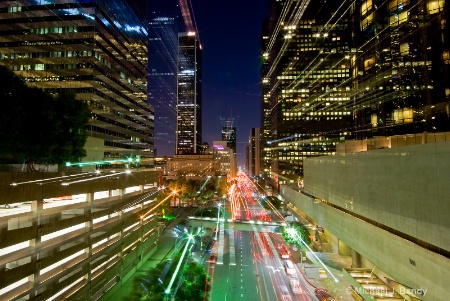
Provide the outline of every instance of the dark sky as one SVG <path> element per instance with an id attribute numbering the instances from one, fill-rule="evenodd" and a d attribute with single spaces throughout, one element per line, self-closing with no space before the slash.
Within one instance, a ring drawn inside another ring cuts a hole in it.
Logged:
<path id="1" fill-rule="evenodd" d="M 260 41 L 262 22 L 268 15 L 268 0 L 228 0 L 224 1 L 212 0 L 191 0 L 195 18 L 201 41 L 203 52 L 202 64 L 203 70 L 202 78 L 203 82 L 203 140 L 211 145 L 213 140 L 221 140 L 221 126 L 220 117 L 234 117 L 237 128 L 237 156 L 239 165 L 245 165 L 245 151 L 251 127 L 260 127 L 259 109 L 260 105 L 260 57 L 261 53 Z"/>

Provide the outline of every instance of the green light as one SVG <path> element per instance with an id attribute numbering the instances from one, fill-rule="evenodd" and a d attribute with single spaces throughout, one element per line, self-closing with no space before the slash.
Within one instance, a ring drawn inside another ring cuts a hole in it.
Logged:
<path id="1" fill-rule="evenodd" d="M 69 167 L 71 166 L 71 163 L 70 162 L 66 162 L 66 166 Z"/>
<path id="2" fill-rule="evenodd" d="M 166 293 L 170 293 L 171 288 L 179 271 L 179 270 L 184 258 L 192 238 L 194 237 L 190 234 L 189 233 L 188 240 L 189 241 L 187 241 L 181 257 L 178 262 L 177 266 L 174 272 L 167 288 L 165 291 Z"/>
<path id="3" fill-rule="evenodd" d="M 128 158 L 127 160 L 128 162 L 132 162 L 134 160 L 132 158 Z"/>

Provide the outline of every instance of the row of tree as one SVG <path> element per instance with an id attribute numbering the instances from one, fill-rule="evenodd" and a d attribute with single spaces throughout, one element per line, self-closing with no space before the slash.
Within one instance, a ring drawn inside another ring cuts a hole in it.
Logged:
<path id="1" fill-rule="evenodd" d="M 75 99 L 75 93 L 50 94 L 40 89 L 27 86 L 24 81 L 5 67 L 0 66 L 0 77 L 2 81 L 0 88 L 0 98 L 2 110 L 0 110 L 0 160 L 9 163 L 21 163 L 31 160 L 44 164 L 59 164 L 69 161 L 76 161 L 86 155 L 84 148 L 87 137 L 86 125 L 90 117 L 90 113 L 87 103 Z"/>
<path id="2" fill-rule="evenodd" d="M 176 180 L 166 180 L 165 183 L 168 189 L 168 192 L 176 191 L 181 200 L 185 202 L 194 200 L 200 204 L 205 203 L 212 199 L 214 195 L 222 192 L 222 188 L 221 190 L 220 187 L 216 187 L 214 178 L 210 178 L 204 186 L 205 181 L 203 180 L 186 179 L 186 177 L 180 177 Z"/>

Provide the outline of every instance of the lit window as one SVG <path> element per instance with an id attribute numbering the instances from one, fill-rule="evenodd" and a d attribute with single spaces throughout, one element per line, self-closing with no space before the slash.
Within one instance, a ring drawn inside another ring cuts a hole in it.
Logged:
<path id="1" fill-rule="evenodd" d="M 429 0 L 427 3 L 427 9 L 429 14 L 435 14 L 440 12 L 443 11 L 445 0 Z"/>

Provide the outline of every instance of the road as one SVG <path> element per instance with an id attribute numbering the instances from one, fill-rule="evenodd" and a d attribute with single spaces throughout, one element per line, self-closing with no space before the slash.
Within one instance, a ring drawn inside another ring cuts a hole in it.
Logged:
<path id="1" fill-rule="evenodd" d="M 302 290 L 302 294 L 295 295 L 290 288 L 289 278 L 286 274 L 284 267 L 284 261 L 279 257 L 274 245 L 273 240 L 269 234 L 255 231 L 226 230 L 218 237 L 223 239 L 222 248 L 219 240 L 218 246 L 212 251 L 217 253 L 219 259 L 223 254 L 223 260 L 216 263 L 217 264 L 204 262 L 205 268 L 212 278 L 211 284 L 212 288 L 209 301 L 236 301 L 240 300 L 247 301 L 259 300 L 263 301 L 278 300 L 317 300 L 310 285 L 305 282 L 297 266 L 297 274 Z M 288 295 L 284 293 L 281 287 L 287 287 Z"/>

